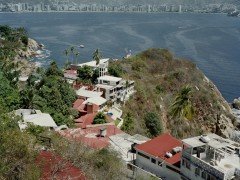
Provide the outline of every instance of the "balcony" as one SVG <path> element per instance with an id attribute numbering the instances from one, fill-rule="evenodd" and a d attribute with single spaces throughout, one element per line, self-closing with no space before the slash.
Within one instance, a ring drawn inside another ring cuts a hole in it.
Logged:
<path id="1" fill-rule="evenodd" d="M 215 167 L 208 163 L 208 162 L 203 160 L 199 158 L 194 155 L 192 155 L 186 151 L 183 150 L 182 153 L 182 157 L 186 158 L 188 160 L 193 164 L 195 165 L 193 166 L 199 167 L 207 172 L 212 175 L 219 178 L 220 179 L 224 179 L 224 172 L 219 170 L 217 166 L 215 166 Z"/>

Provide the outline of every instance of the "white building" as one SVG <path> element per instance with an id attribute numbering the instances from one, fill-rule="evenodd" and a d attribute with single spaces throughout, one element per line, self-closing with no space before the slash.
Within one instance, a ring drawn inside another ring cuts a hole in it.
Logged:
<path id="1" fill-rule="evenodd" d="M 148 141 L 142 144 L 135 146 L 136 154 L 136 156 L 135 165 L 142 169 L 143 169 L 163 179 L 170 180 L 179 180 L 180 178 L 181 153 L 181 147 L 182 143 L 168 134 L 162 134 L 162 135 Z"/>
<path id="2" fill-rule="evenodd" d="M 52 118 L 48 113 L 43 113 L 39 110 L 29 109 L 19 109 L 15 111 L 15 115 L 18 116 L 22 117 L 23 122 L 19 122 L 19 126 L 20 130 L 24 130 L 28 125 L 28 123 L 32 123 L 32 124 L 44 127 L 52 128 L 56 128 L 57 126 L 55 122 Z"/>
<path id="3" fill-rule="evenodd" d="M 204 180 L 202 179 L 211 180 L 227 180 L 240 179 L 240 144 L 235 142 L 228 139 L 225 139 L 215 134 L 209 134 L 207 135 L 194 137 L 182 140 L 183 144 L 182 158 L 181 165 L 182 163 L 181 169 L 182 179 L 185 180 Z"/>
<path id="4" fill-rule="evenodd" d="M 106 75 L 108 71 L 108 64 L 109 58 L 104 58 L 106 59 L 100 59 L 99 64 L 97 65 L 95 60 L 90 61 L 85 63 L 79 64 L 71 64 L 71 69 L 76 70 L 81 67 L 85 65 L 89 66 L 90 68 L 94 70 L 94 69 L 99 68 L 99 75 L 100 77 Z"/>
<path id="5" fill-rule="evenodd" d="M 130 95 L 134 93 L 134 81 L 126 81 L 121 78 L 112 76 L 108 76 L 106 75 L 98 78 L 98 84 L 95 86 L 101 90 L 99 91 L 103 91 L 103 97 L 108 100 L 110 100 L 113 102 L 123 102 L 128 99 Z"/>

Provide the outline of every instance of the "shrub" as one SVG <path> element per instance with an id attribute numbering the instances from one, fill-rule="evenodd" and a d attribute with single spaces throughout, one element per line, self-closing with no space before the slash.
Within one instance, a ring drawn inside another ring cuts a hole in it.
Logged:
<path id="1" fill-rule="evenodd" d="M 158 115 L 153 112 L 147 112 L 146 114 L 145 112 L 144 118 L 145 124 L 148 129 L 149 132 L 152 137 L 154 137 L 162 133 L 163 130 L 162 125 L 162 124 Z"/>
<path id="2" fill-rule="evenodd" d="M 106 116 L 103 112 L 98 112 L 95 117 L 92 124 L 102 124 L 107 123 Z"/>
<path id="3" fill-rule="evenodd" d="M 124 72 L 123 67 L 122 69 L 121 65 L 115 63 L 111 63 L 111 61 L 109 64 L 108 71 L 110 75 L 117 77 L 121 77 Z"/>

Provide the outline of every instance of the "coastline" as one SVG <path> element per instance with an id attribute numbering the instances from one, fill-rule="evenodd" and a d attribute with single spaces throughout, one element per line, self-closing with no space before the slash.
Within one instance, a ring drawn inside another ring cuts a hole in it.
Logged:
<path id="1" fill-rule="evenodd" d="M 28 38 L 29 42 L 26 50 L 20 50 L 17 52 L 17 56 L 16 56 L 14 61 L 17 63 L 18 62 L 20 62 L 20 67 L 18 68 L 22 71 L 21 72 L 20 76 L 25 77 L 29 76 L 29 75 L 39 67 L 37 62 L 31 62 L 30 59 L 37 56 L 38 55 L 40 55 L 36 52 L 41 49 L 41 47 L 39 43 L 33 39 L 32 38 Z"/>

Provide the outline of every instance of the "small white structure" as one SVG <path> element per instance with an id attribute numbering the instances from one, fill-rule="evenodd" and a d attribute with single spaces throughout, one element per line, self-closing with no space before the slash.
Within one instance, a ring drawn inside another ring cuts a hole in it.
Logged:
<path id="1" fill-rule="evenodd" d="M 186 139 L 182 140 L 183 144 L 182 148 L 183 148 L 182 154 L 181 169 L 182 179 L 185 180 L 193 180 L 191 179 L 198 180 L 206 179 L 213 180 L 234 180 L 240 179 L 240 144 L 235 142 L 228 139 L 225 139 L 215 134 L 207 134 L 207 136 L 199 136 Z"/>
<path id="2" fill-rule="evenodd" d="M 168 134 L 162 134 L 162 135 L 148 141 L 140 145 L 135 146 L 136 154 L 136 156 L 135 165 L 142 169 L 143 169 L 161 178 L 168 180 L 179 180 L 180 178 L 180 169 L 181 155 L 181 151 L 174 152 L 173 149 L 182 145 L 181 141 L 178 140 L 174 138 Z"/>
<path id="3" fill-rule="evenodd" d="M 132 152 L 132 146 L 135 144 L 140 144 L 144 143 L 150 139 L 141 135 L 137 134 L 136 134 L 133 136 L 130 135 L 125 133 L 121 133 L 119 134 L 118 134 L 110 136 L 109 137 L 111 145 L 121 156 L 121 157 L 126 163 L 131 162 L 136 159 L 135 153 Z"/>
<path id="4" fill-rule="evenodd" d="M 97 105 L 98 107 L 99 105 L 99 109 L 102 110 L 103 110 L 106 104 L 107 100 L 105 98 L 101 97 L 91 97 L 89 98 L 82 103 L 84 104 L 88 104 L 88 103 Z"/>
<path id="5" fill-rule="evenodd" d="M 42 113 L 40 110 L 28 109 L 19 109 L 15 111 L 15 115 L 22 117 L 23 121 L 24 122 L 19 122 L 19 126 L 20 130 L 24 130 L 27 127 L 28 123 L 33 123 L 34 125 L 38 125 L 43 127 L 56 128 L 57 126 L 55 122 L 50 115 L 46 113 Z"/>

